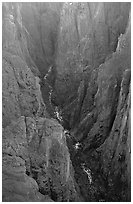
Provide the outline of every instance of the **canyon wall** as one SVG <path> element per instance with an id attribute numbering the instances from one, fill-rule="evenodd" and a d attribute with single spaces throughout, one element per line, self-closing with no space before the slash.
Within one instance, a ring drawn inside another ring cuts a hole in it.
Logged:
<path id="1" fill-rule="evenodd" d="M 28 48 L 30 55 L 40 71 L 42 76 L 43 76 L 47 73 L 49 66 L 53 65 L 54 63 L 55 53 L 57 45 L 57 40 L 59 23 L 60 19 L 60 12 L 62 5 L 62 3 L 52 3 L 48 2 L 40 3 L 42 2 L 34 3 L 30 3 L 26 2 L 28 3 L 22 3 L 20 7 L 20 9 L 22 20 L 23 26 L 26 31 L 26 36 L 27 40 Z"/>
<path id="2" fill-rule="evenodd" d="M 124 33 L 128 22 L 130 4 L 126 3 L 115 3 L 117 4 L 109 3 L 89 3 L 64 3 L 61 14 L 60 23 L 58 39 L 58 45 L 56 57 L 56 62 L 57 76 L 55 84 L 55 87 L 60 103 L 63 104 L 71 102 L 76 95 L 79 84 L 83 77 L 82 75 L 90 75 L 92 70 L 96 68 L 105 61 L 106 57 L 116 50 L 119 35 Z M 68 101 L 66 103 L 66 97 Z"/>
<path id="3" fill-rule="evenodd" d="M 3 149 L 2 164 L 3 178 L 2 186 L 3 192 L 2 196 L 3 201 L 10 202 L 42 202 L 65 201 L 76 201 L 80 200 L 80 193 L 77 193 L 79 190 L 74 178 L 74 171 L 72 166 L 68 149 L 66 143 L 66 141 L 62 126 L 55 120 L 51 119 L 46 109 L 46 107 L 43 101 L 40 89 L 39 78 L 41 73 L 37 67 L 38 65 L 32 56 L 29 50 L 25 27 L 23 26 L 19 4 L 15 3 L 3 3 L 3 43 L 2 45 L 3 51 L 2 55 L 3 59 L 2 75 L 3 79 L 2 94 L 3 99 L 2 104 L 3 117 L 2 119 L 3 123 L 2 144 Z"/>
<path id="4" fill-rule="evenodd" d="M 3 201 L 79 201 L 131 201 L 131 176 L 130 155 L 131 151 L 130 142 L 131 138 L 130 125 L 130 104 L 131 90 L 130 86 L 131 64 L 131 32 L 130 3 L 119 2 L 81 3 L 72 2 L 60 3 L 41 3 L 3 3 L 2 24 L 2 47 L 3 51 L 2 56 L 2 71 L 3 83 L 2 87 L 3 137 Z M 65 133 L 64 128 L 70 130 Z"/>

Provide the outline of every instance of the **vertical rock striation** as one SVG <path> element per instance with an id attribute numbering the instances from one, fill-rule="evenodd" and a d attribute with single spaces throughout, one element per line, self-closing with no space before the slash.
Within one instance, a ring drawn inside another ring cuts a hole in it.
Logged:
<path id="1" fill-rule="evenodd" d="M 3 115 L 3 125 L 4 127 L 10 123 L 13 120 L 17 119 L 21 115 L 27 116 L 34 115 L 32 116 L 39 115 L 45 115 L 46 112 L 44 103 L 43 102 L 39 88 L 39 80 L 38 78 L 39 72 L 36 66 L 30 61 L 30 57 L 28 58 L 29 54 L 27 47 L 25 36 L 23 32 L 23 28 L 21 28 L 21 23 L 17 17 L 16 19 L 16 15 L 12 7 L 9 2 L 9 4 L 3 4 L 3 45 L 2 43 L 3 48 L 2 59 L 3 57 L 2 65 L 3 67 L 2 72 L 3 79 L 2 83 Z M 27 59 L 29 60 L 27 63 Z"/>
<path id="2" fill-rule="evenodd" d="M 22 3 L 20 13 L 21 11 L 22 20 L 24 28 L 26 31 L 26 36 L 28 49 L 31 57 L 43 76 L 47 73 L 48 69 L 49 66 L 54 65 L 54 61 L 57 43 L 58 29 L 58 27 L 60 19 L 60 12 L 62 5 L 62 3 L 52 3 L 48 2 L 44 3 L 40 2 L 36 3 L 30 3 L 26 2 L 28 3 Z"/>
<path id="3" fill-rule="evenodd" d="M 37 201 L 42 202 L 61 201 L 98 201 L 131 201 L 130 155 L 131 151 L 130 142 L 130 117 L 130 106 L 131 90 L 130 86 L 131 48 L 131 34 L 130 3 L 124 2 L 106 2 L 93 3 L 88 2 L 44 3 L 3 3 L 2 24 L 2 47 L 3 51 L 2 56 L 2 75 L 3 79 L 2 84 L 3 143 L 3 201 Z M 65 132 L 61 124 L 69 130 Z"/>
<path id="4" fill-rule="evenodd" d="M 125 4 L 119 3 L 114 4 L 112 3 L 64 3 L 61 14 L 60 23 L 60 28 L 58 38 L 58 45 L 56 61 L 57 74 L 57 78 L 55 83 L 55 87 L 58 96 L 63 107 L 64 107 L 66 103 L 70 103 L 75 96 L 77 96 L 77 89 L 84 73 L 86 70 L 86 74 L 90 75 L 91 71 L 105 61 L 106 57 L 113 52 L 114 52 L 117 46 L 118 38 L 120 34 L 125 32 L 126 27 L 128 19 L 130 4 L 126 3 Z M 68 99 L 66 102 L 66 95 Z"/>
<path id="5" fill-rule="evenodd" d="M 50 119 L 50 117 L 46 110 L 40 89 L 40 72 L 37 67 L 36 64 L 38 65 L 30 52 L 28 46 L 29 41 L 27 41 L 27 31 L 23 24 L 20 8 L 22 5 L 18 3 L 3 3 L 3 64 L 3 96 L 3 155 L 2 160 L 3 158 L 3 180 L 2 184 L 3 194 L 3 201 L 14 202 L 41 202 L 64 201 L 80 201 L 80 193 L 77 193 L 78 188 L 74 179 L 74 174 L 67 146 L 65 140 L 65 136 L 63 132 L 63 128 L 56 120 Z M 52 15 L 51 20 L 54 19 Z"/>

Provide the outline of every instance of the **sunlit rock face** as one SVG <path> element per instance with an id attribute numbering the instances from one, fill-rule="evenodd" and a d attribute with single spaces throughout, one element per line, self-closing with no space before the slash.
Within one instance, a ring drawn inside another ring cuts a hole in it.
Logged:
<path id="1" fill-rule="evenodd" d="M 27 118 L 27 129 L 29 133 L 30 138 L 29 143 L 29 153 L 31 161 L 32 168 L 31 173 L 36 179 L 40 188 L 40 192 L 44 194 L 48 194 L 54 201 L 79 201 L 78 189 L 74 180 L 74 174 L 71 162 L 70 157 L 66 143 L 65 135 L 64 135 L 62 126 L 55 120 L 39 118 L 38 121 L 36 121 L 30 118 Z"/>
<path id="2" fill-rule="evenodd" d="M 34 61 L 32 58 L 28 49 L 28 42 L 26 36 L 26 31 L 23 25 L 20 11 L 21 5 L 12 3 L 4 3 L 3 6 L 3 62 L 3 85 L 2 89 L 3 93 L 3 136 L 3 169 L 3 180 L 2 185 L 3 192 L 3 201 L 14 202 L 41 202 L 64 201 L 80 201 L 80 193 L 77 185 L 74 179 L 74 173 L 65 139 L 65 136 L 63 132 L 63 127 L 59 124 L 57 120 L 50 119 L 50 117 L 46 110 L 46 107 L 43 101 L 40 89 L 39 79 L 40 73 Z"/>
<path id="3" fill-rule="evenodd" d="M 56 201 L 60 202 L 91 201 L 97 202 L 102 201 L 131 201 L 130 155 L 131 151 L 130 142 L 130 103 L 131 91 L 130 86 L 131 46 L 130 3 L 115 2 L 111 3 L 81 3 L 77 2 L 55 3 L 39 3 L 3 3 L 2 23 L 3 29 L 2 47 L 3 51 L 2 56 L 2 75 L 3 79 L 2 83 L 3 141 L 3 201 L 48 202 Z"/>
<path id="4" fill-rule="evenodd" d="M 27 202 L 31 201 L 40 201 L 44 202 L 55 201 L 80 201 L 80 197 L 78 194 L 78 188 L 74 180 L 74 174 L 70 158 L 63 131 L 63 127 L 55 120 L 50 119 L 26 117 L 22 116 L 15 122 L 11 122 L 10 125 L 3 129 L 3 193 L 3 201 L 23 201 Z"/>
<path id="5" fill-rule="evenodd" d="M 39 78 L 38 79 L 39 72 L 37 68 L 31 59 L 27 48 L 27 44 L 19 16 L 19 12 L 10 8 L 10 4 L 3 4 L 3 30 L 2 28 L 3 36 L 3 45 L 2 43 L 3 48 L 2 59 L 3 57 L 2 64 L 3 68 L 2 69 L 2 75 L 3 79 L 2 83 L 2 87 L 3 123 L 4 127 L 9 124 L 12 120 L 16 119 L 20 116 L 23 115 L 27 116 L 44 115 L 46 114 L 45 108 L 40 91 Z"/>
<path id="6" fill-rule="evenodd" d="M 95 95 L 94 103 L 96 108 L 97 114 L 96 122 L 89 132 L 88 139 L 89 137 L 89 144 L 91 147 L 91 141 L 92 137 L 95 137 L 95 141 L 96 143 L 96 139 L 95 134 L 96 136 L 98 132 L 100 138 L 98 140 L 102 137 L 104 138 L 104 133 L 106 138 L 111 129 L 114 122 L 114 120 L 117 115 L 118 100 L 119 98 L 121 84 L 124 79 L 125 75 L 126 72 L 127 74 L 127 79 L 130 83 L 130 29 L 130 22 L 129 25 L 127 29 L 125 34 L 119 39 L 119 41 L 117 49 L 115 53 L 113 53 L 112 57 L 99 67 L 98 74 L 97 83 L 98 85 L 97 92 Z M 129 83 L 127 83 L 127 88 L 129 88 Z"/>
<path id="7" fill-rule="evenodd" d="M 81 108 L 80 115 L 82 119 L 77 126 L 72 127 L 71 132 L 78 142 L 80 142 L 83 146 L 80 155 L 81 162 L 86 160 L 87 166 L 93 171 L 92 178 L 93 181 L 91 187 L 88 183 L 88 189 L 91 195 L 84 191 L 85 186 L 80 186 L 85 195 L 87 200 L 91 197 L 93 201 L 101 199 L 109 201 L 130 201 L 130 152 L 130 102 L 130 60 L 131 62 L 130 53 L 130 47 L 131 43 L 130 34 L 130 17 L 124 34 L 120 36 L 116 50 L 100 67 L 92 72 L 87 91 L 86 96 L 82 104 L 82 108 L 78 105 Z M 80 173 L 79 173 L 77 168 L 76 172 L 79 183 L 85 185 L 81 182 L 82 178 L 82 174 L 79 178 Z M 76 109 L 72 116 L 77 114 L 77 109 Z M 98 198 L 93 194 L 97 192 Z M 79 93 L 79 98 L 82 96 Z"/>
<path id="8" fill-rule="evenodd" d="M 130 81 L 130 74 L 128 70 L 126 70 L 121 84 L 121 90 L 120 92 L 116 116 L 112 129 L 108 138 L 105 142 L 100 148 L 102 161 L 102 169 L 103 173 L 107 179 L 108 184 L 108 188 L 110 192 L 110 194 L 114 196 L 113 197 L 112 201 L 115 201 L 118 197 L 118 201 L 119 200 L 127 201 L 131 199 L 130 190 L 131 192 L 131 179 L 130 174 L 131 176 L 130 155 L 131 151 L 130 142 L 130 133 L 130 107 L 131 100 Z M 117 195 L 116 193 L 117 190 Z"/>
<path id="9" fill-rule="evenodd" d="M 30 160 L 29 156 L 27 139 L 26 134 L 26 129 L 25 118 L 26 117 L 22 116 L 15 122 L 11 122 L 10 125 L 3 129 L 3 152 L 2 173 L 3 171 L 2 178 L 2 200 L 5 202 L 52 202 L 52 201 L 49 196 L 45 196 L 40 193 L 39 192 L 39 188 L 35 180 L 27 175 L 26 172 L 30 167 Z"/>
<path id="10" fill-rule="evenodd" d="M 105 61 L 105 58 L 115 50 L 117 46 L 118 38 L 120 34 L 125 32 L 126 26 L 128 21 L 129 11 L 130 4 L 126 3 L 115 3 L 117 4 L 109 3 L 64 3 L 61 13 L 59 32 L 58 39 L 58 45 L 56 61 L 57 75 L 55 86 L 57 92 L 61 102 L 66 104 L 66 95 L 69 103 L 76 96 L 79 83 L 85 70 L 89 76 L 91 71 Z"/>
<path id="11" fill-rule="evenodd" d="M 72 159 L 75 170 L 75 177 L 86 200 L 97 201 L 101 200 L 114 201 L 130 201 L 130 133 L 130 117 L 125 115 L 130 115 L 130 111 L 127 107 L 130 107 L 130 96 L 128 96 L 130 81 L 130 68 L 131 58 L 130 54 L 131 50 L 130 21 L 130 16 L 127 10 L 127 19 L 125 24 L 125 28 L 121 27 L 120 33 L 117 33 L 115 47 L 111 44 L 110 48 L 107 46 L 111 52 L 106 50 L 106 57 L 102 63 L 96 68 L 94 68 L 88 73 L 84 74 L 76 92 L 77 98 L 76 96 L 67 101 L 66 97 L 64 108 L 62 110 L 62 115 L 64 118 L 64 123 L 70 130 L 71 135 L 75 138 L 76 144 L 81 143 L 82 147 Z M 87 169 L 91 169 L 92 173 L 92 183 L 90 184 L 87 178 L 81 170 L 83 161 L 86 161 Z M 108 15 L 113 15 L 109 12 L 114 12 L 117 6 L 113 5 L 108 13 Z M 73 92 L 73 90 L 67 89 L 69 97 Z M 61 93 L 59 96 L 64 97 Z M 125 119 L 125 123 L 121 122 Z M 115 127 L 119 125 L 119 129 Z M 73 75 L 71 73 L 69 78 Z M 125 14 L 126 12 L 126 6 L 125 8 Z M 58 80 L 57 83 L 61 83 Z M 62 88 L 61 84 L 59 88 Z M 123 93 L 124 89 L 126 93 Z M 121 188 L 118 187 L 120 184 Z M 61 56 L 60 60 L 62 60 Z M 78 158 L 76 162 L 76 158 Z"/>
<path id="12" fill-rule="evenodd" d="M 19 4 L 20 11 L 23 27 L 25 31 L 25 35 L 27 43 L 27 47 L 29 52 L 32 59 L 36 65 L 40 72 L 40 77 L 41 81 L 40 81 L 42 96 L 48 112 L 50 113 L 51 117 L 55 117 L 54 111 L 55 111 L 51 104 L 50 97 L 54 83 L 55 83 L 56 73 L 55 61 L 57 49 L 57 41 L 59 29 L 60 15 L 61 10 L 63 3 L 52 3 L 48 2 L 44 3 L 30 3 L 26 2 L 28 3 L 23 3 Z M 48 71 L 52 68 L 51 72 Z"/>
<path id="13" fill-rule="evenodd" d="M 88 128 L 92 128 L 91 127 L 96 119 L 97 115 L 97 110 L 93 107 L 98 106 L 99 111 L 101 106 L 97 104 L 100 102 L 101 93 L 99 98 L 95 99 L 95 95 L 97 97 L 100 88 L 98 87 L 102 86 L 105 87 L 105 86 L 101 84 L 102 80 L 106 80 L 106 82 L 109 89 L 108 79 L 110 84 L 111 82 L 113 87 L 113 83 L 114 83 L 116 95 L 114 94 L 113 99 L 110 95 L 110 97 L 113 102 L 114 98 L 117 100 L 118 96 L 117 92 L 119 92 L 119 88 L 121 79 L 121 75 L 126 67 L 130 68 L 130 30 L 125 36 L 123 40 L 118 40 L 118 36 L 117 38 L 118 44 L 123 42 L 123 45 L 121 45 L 121 50 L 124 50 L 121 52 L 118 47 L 117 49 L 117 44 L 116 42 L 117 53 L 119 54 L 113 54 L 113 50 L 112 49 L 112 54 L 106 53 L 105 63 L 99 64 L 101 65 L 95 68 L 94 68 L 88 72 L 88 67 L 86 70 L 83 74 L 80 74 L 81 80 L 78 86 L 78 89 L 74 88 L 74 92 L 69 88 L 67 89 L 68 93 L 68 97 L 67 98 L 65 93 L 65 101 L 63 106 L 62 113 L 66 122 L 66 123 L 69 128 L 73 128 L 76 124 L 79 127 L 78 123 L 83 120 L 87 121 L 91 124 L 86 124 Z M 89 113 L 88 117 L 93 118 L 93 121 L 88 119 L 87 118 L 87 113 Z M 129 12 L 127 12 L 127 23 L 128 25 L 128 20 Z M 60 93 L 59 96 L 63 97 L 64 91 L 61 95 Z M 70 79 L 72 75 L 71 73 L 69 79 L 71 82 L 73 79 L 71 81 Z M 75 83 L 73 81 L 73 85 L 72 87 L 73 89 Z M 57 80 L 57 83 L 60 83 L 60 80 Z M 61 84 L 60 86 L 60 90 L 62 88 Z M 96 111 L 91 112 L 92 110 L 93 109 Z M 119 65 L 119 68 L 115 68 L 116 66 L 118 67 Z M 86 130 L 86 127 L 82 129 Z M 126 26 L 125 27 L 125 32 L 126 30 Z M 75 95 L 72 94 L 75 92 Z M 114 69 L 114 73 L 113 75 L 113 71 Z M 81 126 L 82 126 L 82 122 L 81 122 Z M 125 47 L 125 49 L 122 48 Z M 126 60 L 123 59 L 126 58 Z M 111 100 L 110 102 L 112 104 Z M 110 59 L 113 58 L 115 59 Z M 73 70 L 72 68 L 71 71 Z"/>

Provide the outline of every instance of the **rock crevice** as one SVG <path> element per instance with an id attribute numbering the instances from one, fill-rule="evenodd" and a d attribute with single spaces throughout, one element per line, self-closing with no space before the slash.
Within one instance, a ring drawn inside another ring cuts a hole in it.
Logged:
<path id="1" fill-rule="evenodd" d="M 102 201 L 131 201 L 130 155 L 131 151 L 130 142 L 130 97 L 131 91 L 130 87 L 131 63 L 131 34 L 130 3 L 126 2 L 103 2 L 97 3 L 81 2 L 52 3 L 48 2 L 44 3 L 37 3 L 3 3 L 2 24 L 3 30 L 2 47 L 3 51 L 2 56 L 2 75 L 3 79 L 2 83 L 3 145 L 3 201 L 30 201 L 49 202 L 56 201 L 60 202 L 91 201 L 97 202 Z"/>

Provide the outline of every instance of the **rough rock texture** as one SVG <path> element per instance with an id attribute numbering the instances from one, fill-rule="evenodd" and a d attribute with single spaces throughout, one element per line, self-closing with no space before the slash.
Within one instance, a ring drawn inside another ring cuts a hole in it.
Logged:
<path id="1" fill-rule="evenodd" d="M 4 202 L 34 202 L 32 201 L 38 202 L 42 201 L 44 202 L 49 201 L 47 202 L 52 201 L 48 196 L 45 196 L 40 193 L 39 194 L 39 189 L 37 184 L 35 180 L 27 175 L 26 172 L 27 167 L 30 163 L 28 149 L 28 145 L 26 136 L 26 132 L 25 117 L 23 116 L 16 121 L 18 122 L 11 122 L 11 124 L 5 128 L 3 130 L 3 160 L 2 165 L 3 163 L 2 171 L 3 169 L 2 184 L 2 198 Z"/>
<path id="2" fill-rule="evenodd" d="M 26 36 L 28 45 L 28 49 L 31 56 L 33 60 L 42 74 L 43 75 L 47 73 L 49 66 L 53 65 L 54 63 L 55 54 L 57 43 L 58 26 L 60 19 L 60 12 L 62 5 L 62 3 L 49 3 L 51 2 L 44 3 L 40 2 L 36 3 L 30 3 L 26 2 L 28 3 L 22 3 L 21 6 L 20 10 L 22 18 L 23 25 L 26 31 Z"/>
<path id="3" fill-rule="evenodd" d="M 71 96 L 71 92 L 73 95 L 73 91 L 67 88 L 68 94 L 71 98 L 61 103 L 62 107 L 62 115 L 65 127 L 70 130 L 71 137 L 67 143 L 80 143 L 80 148 L 76 152 L 72 152 L 73 146 L 69 145 L 72 156 L 71 157 L 75 171 L 75 177 L 82 194 L 86 201 L 90 200 L 93 201 L 130 201 L 130 192 L 131 194 L 130 185 L 130 120 L 128 115 L 130 115 L 130 94 L 128 95 L 130 84 L 130 76 L 131 58 L 130 54 L 131 50 L 131 45 L 130 16 L 127 11 L 127 21 L 126 21 L 124 34 L 118 35 L 117 38 L 114 52 L 111 54 L 106 51 L 107 56 L 104 62 L 98 67 L 93 69 L 89 72 L 85 71 L 77 91 L 75 91 L 77 96 L 73 98 Z M 90 185 L 90 181 L 87 177 L 87 174 L 84 172 L 82 167 L 84 162 L 92 178 L 92 182 Z M 117 7 L 115 3 L 112 11 L 111 9 L 108 14 L 112 16 L 112 13 Z M 69 79 L 71 82 L 71 73 Z M 103 37 L 102 33 L 99 38 Z M 65 63 L 65 59 L 61 63 Z M 69 68 L 65 70 L 69 72 Z M 70 46 L 73 46 L 71 42 Z M 56 82 L 60 84 L 60 81 Z M 70 140 L 74 138 L 72 142 Z M 61 68 L 61 73 L 63 72 Z M 61 56 L 60 60 L 62 60 Z"/>
<path id="4" fill-rule="evenodd" d="M 65 139 L 65 135 L 64 135 L 62 126 L 55 120 L 40 118 L 36 121 L 31 118 L 26 118 L 27 127 L 29 142 L 29 155 L 31 162 L 31 174 L 35 177 L 37 181 L 39 186 L 40 192 L 44 194 L 48 194 L 54 201 L 78 201 L 77 189 L 76 184 L 73 179 L 74 178 L 72 166 L 70 159 L 70 157 L 66 143 Z"/>
<path id="5" fill-rule="evenodd" d="M 27 59 L 25 56 L 26 53 L 28 53 L 25 37 L 22 32 L 18 31 L 21 26 L 17 18 L 15 21 L 14 13 L 10 10 L 9 4 L 3 4 L 3 45 L 2 43 L 3 48 L 2 59 L 3 57 L 2 64 L 3 68 L 2 71 L 2 75 L 3 79 L 2 84 L 2 89 L 3 123 L 4 127 L 17 118 L 22 115 L 29 116 L 34 115 L 32 116 L 39 115 L 45 115 L 46 113 L 40 90 L 39 79 L 37 75 L 40 72 L 34 66 L 35 72 L 31 63 L 27 63 Z M 17 35 L 21 34 L 21 36 Z"/>
<path id="6" fill-rule="evenodd" d="M 116 51 L 109 60 L 99 67 L 98 74 L 97 82 L 98 86 L 97 93 L 95 94 L 95 98 L 94 103 L 98 112 L 97 122 L 95 123 L 93 127 L 90 131 L 88 137 L 90 141 L 88 141 L 89 145 L 91 145 L 91 141 L 92 137 L 95 137 L 95 143 L 96 141 L 96 136 L 98 132 L 99 136 L 99 137 L 103 137 L 108 135 L 108 131 L 107 133 L 106 130 L 109 131 L 111 130 L 114 120 L 117 114 L 116 110 L 118 105 L 118 101 L 120 89 L 120 84 L 122 80 L 124 73 L 126 69 L 129 76 L 130 78 L 130 59 L 131 61 L 130 54 L 130 23 L 125 34 L 125 35 L 121 37 L 121 38 Z M 101 139 L 99 138 L 98 138 L 99 141 Z"/>
<path id="7" fill-rule="evenodd" d="M 131 101 L 130 102 L 131 97 L 130 86 L 129 87 L 130 81 L 130 72 L 126 69 L 121 85 L 121 90 L 120 92 L 119 99 L 116 116 L 112 129 L 108 138 L 105 142 L 100 148 L 102 161 L 102 167 L 103 173 L 107 179 L 108 185 L 108 191 L 109 191 L 111 195 L 113 195 L 112 201 L 115 201 L 116 199 L 125 201 L 129 201 L 131 198 L 130 191 L 131 193 L 131 161 L 130 163 L 131 157 L 130 159 L 131 150 L 130 143 L 131 145 L 130 119 L 131 109 L 130 105 Z"/>
<path id="8" fill-rule="evenodd" d="M 41 3 L 3 3 L 3 42 L 2 46 L 3 50 L 3 85 L 2 89 L 3 93 L 3 186 L 3 201 L 98 201 L 130 201 L 131 199 L 130 142 L 130 97 L 131 92 L 130 87 L 131 46 L 130 3 L 119 2 L 101 3 L 69 3 Z M 61 124 L 70 131 L 64 130 Z"/>
<path id="9" fill-rule="evenodd" d="M 93 71 L 88 86 L 84 99 L 81 104 L 73 107 L 73 112 L 70 117 L 76 116 L 77 120 L 80 124 L 71 126 L 71 133 L 77 141 L 81 143 L 81 148 L 75 156 L 79 158 L 74 166 L 77 177 L 77 181 L 87 201 L 90 197 L 94 201 L 104 200 L 105 201 L 130 201 L 130 192 L 131 194 L 130 185 L 130 136 L 131 138 L 130 129 L 130 65 L 131 58 L 130 55 L 131 34 L 130 27 L 130 17 L 125 34 L 121 35 L 119 39 L 116 51 L 110 57 L 106 59 L 105 63 L 101 64 L 99 68 Z M 92 170 L 92 185 L 82 183 L 81 165 L 85 161 L 87 168 Z M 83 87 L 78 94 L 78 102 L 82 98 L 84 86 L 80 86 Z M 81 107 L 79 113 L 77 111 L 77 107 Z M 85 191 L 86 185 L 88 186 L 88 190 Z M 75 166 L 79 163 L 78 168 Z M 74 118 L 73 123 L 74 125 L 75 119 Z M 79 116 L 81 117 L 81 122 L 79 117 Z"/>
<path id="10" fill-rule="evenodd" d="M 46 110 L 45 104 L 44 104 L 40 90 L 39 78 L 40 73 L 37 67 L 31 57 L 28 48 L 25 28 L 22 23 L 20 9 L 18 3 L 3 3 L 3 63 L 2 75 L 3 77 L 3 85 L 2 89 L 3 93 L 2 97 L 3 97 L 3 143 L 3 164 L 3 178 L 2 186 L 3 192 L 3 201 L 16 202 L 41 202 L 64 201 L 80 201 L 77 184 L 74 179 L 74 173 L 65 139 L 65 136 L 63 132 L 63 127 L 59 124 L 57 120 L 48 119 L 50 117 Z"/>
<path id="11" fill-rule="evenodd" d="M 128 3 L 86 3 L 77 3 L 64 3 L 61 14 L 59 35 L 58 36 L 58 45 L 56 61 L 57 74 L 57 78 L 55 83 L 55 87 L 57 95 L 60 99 L 60 104 L 67 103 L 72 101 L 72 97 L 74 98 L 77 93 L 77 89 L 80 81 L 85 70 L 90 73 L 93 69 L 97 67 L 104 62 L 105 58 L 115 50 L 117 46 L 118 38 L 120 34 L 125 32 L 126 27 L 128 20 L 130 4 Z M 68 99 L 66 102 L 66 95 Z"/>
<path id="12" fill-rule="evenodd" d="M 104 106 L 103 101 L 108 104 L 108 100 L 111 106 L 112 104 L 114 99 L 117 100 L 120 87 L 120 83 L 122 76 L 121 76 L 123 72 L 124 69 L 130 69 L 130 25 L 127 30 L 125 35 L 121 36 L 119 41 L 118 42 L 119 46 L 117 47 L 117 51 L 107 57 L 106 58 L 105 63 L 103 63 L 97 68 L 88 73 L 87 70 L 84 74 L 81 81 L 77 92 L 75 98 L 70 101 L 66 101 L 65 105 L 63 107 L 62 111 L 62 115 L 67 126 L 72 129 L 76 124 L 76 128 L 77 130 L 77 125 L 80 131 L 84 134 L 82 130 L 83 122 L 84 124 L 86 123 L 85 127 L 88 126 L 89 130 L 86 131 L 89 131 L 91 127 L 96 120 L 98 114 L 100 118 L 100 113 L 96 112 L 98 111 L 96 110 L 101 111 L 101 107 L 99 106 Z M 112 91 L 113 96 L 106 96 L 110 90 L 110 89 L 114 89 L 113 86 L 115 87 L 115 91 L 114 92 Z M 86 118 L 93 118 L 92 120 L 88 119 Z M 87 129 L 83 127 L 84 131 Z M 101 97 L 102 95 L 103 99 Z M 103 112 L 104 114 L 104 109 Z M 115 114 L 115 109 L 114 112 Z"/>
<path id="13" fill-rule="evenodd" d="M 72 165 L 70 160 L 70 156 L 66 145 L 65 136 L 63 132 L 63 128 L 56 120 L 40 118 L 27 117 L 21 116 L 17 121 L 13 121 L 10 125 L 3 129 L 3 195 L 3 201 L 11 201 L 9 202 L 18 201 L 39 201 L 49 202 L 51 197 L 55 201 L 79 201 L 79 196 L 77 193 L 78 188 L 76 187 L 76 183 L 74 182 L 74 178 Z"/>
<path id="14" fill-rule="evenodd" d="M 32 59 L 41 73 L 40 76 L 41 81 L 40 82 L 44 103 L 46 104 L 47 111 L 50 113 L 51 117 L 55 117 L 54 111 L 55 113 L 55 111 L 51 104 L 50 98 L 50 94 L 52 89 L 51 85 L 54 86 L 56 75 L 56 71 L 55 62 L 57 46 L 57 40 L 59 27 L 60 17 L 60 13 L 62 6 L 63 3 L 49 3 L 51 2 L 43 3 L 39 2 L 37 3 L 23 3 L 19 4 L 19 8 L 23 27 L 24 30 L 27 43 L 27 47 L 30 55 Z M 43 80 L 48 74 L 49 73 L 50 77 L 47 77 L 47 80 Z M 52 68 L 51 72 L 48 71 Z"/>

